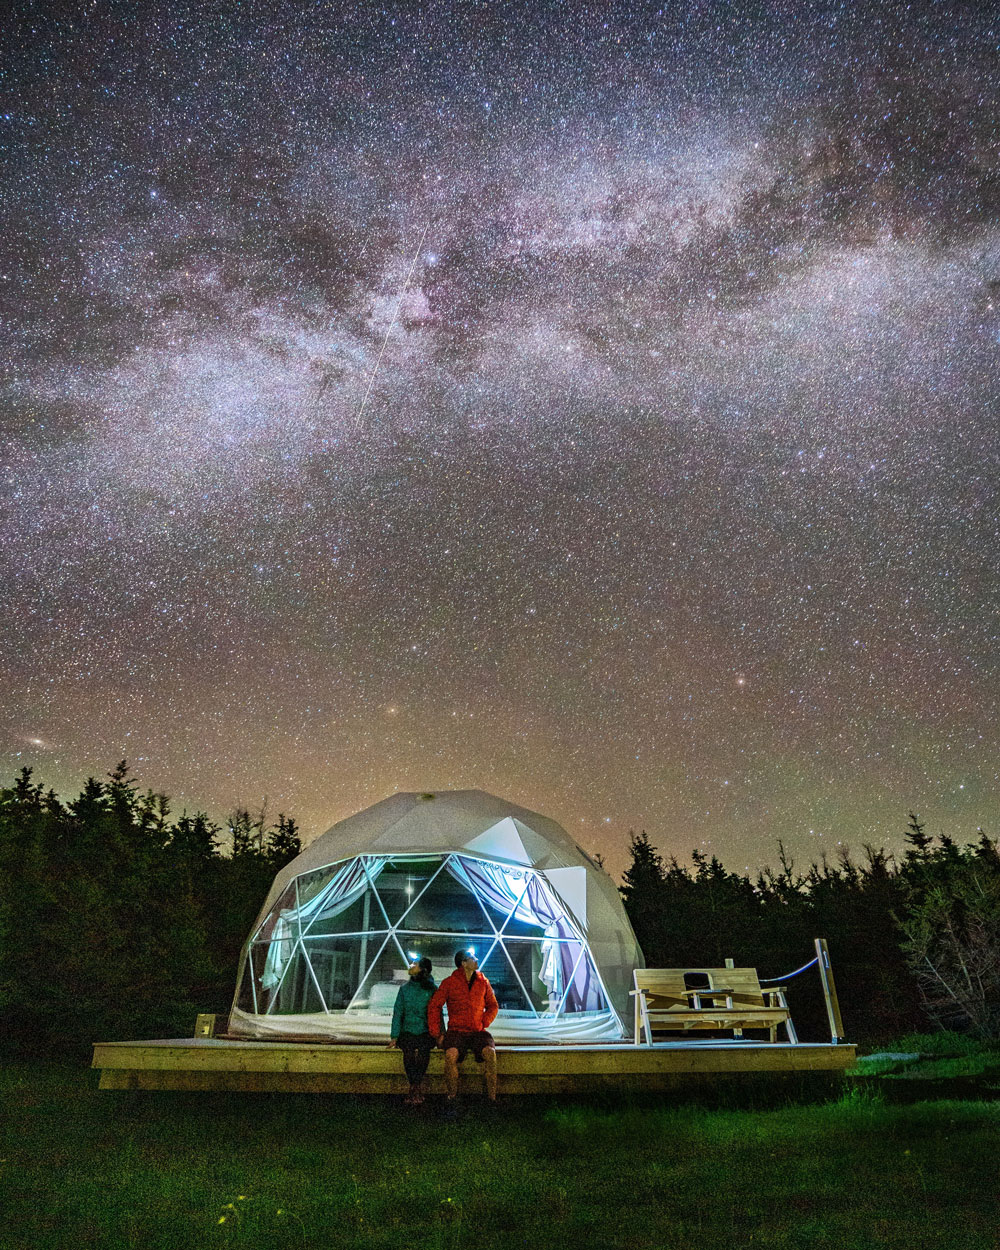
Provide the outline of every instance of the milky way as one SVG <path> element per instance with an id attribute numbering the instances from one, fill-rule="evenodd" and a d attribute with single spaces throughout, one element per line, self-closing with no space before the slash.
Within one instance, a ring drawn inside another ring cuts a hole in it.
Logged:
<path id="1" fill-rule="evenodd" d="M 25 763 L 63 790 L 127 757 L 143 783 L 220 816 L 238 801 L 294 812 L 308 835 L 397 789 L 480 787 L 552 815 L 620 870 L 629 827 L 644 827 L 665 852 L 706 846 L 735 868 L 773 859 L 779 837 L 803 862 L 844 845 L 899 844 L 909 808 L 960 839 L 997 826 L 998 508 L 997 368 L 1000 288 L 998 28 L 985 6 L 774 3 L 667 6 L 442 4 L 421 7 L 93 5 L 59 18 L 22 5 L 4 35 L 2 131 L 3 575 L 1 740 L 8 775 Z"/>

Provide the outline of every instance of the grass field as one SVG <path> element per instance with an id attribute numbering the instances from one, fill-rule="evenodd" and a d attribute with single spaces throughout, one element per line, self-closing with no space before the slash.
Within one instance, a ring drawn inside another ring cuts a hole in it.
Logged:
<path id="1" fill-rule="evenodd" d="M 852 1071 L 866 1075 L 908 1080 L 918 1079 L 947 1080 L 964 1077 L 1000 1077 L 1000 1045 L 945 1030 L 931 1034 L 913 1033 L 905 1035 L 894 1042 L 879 1048 L 879 1053 L 907 1058 L 859 1058 L 858 1066 Z"/>
<path id="2" fill-rule="evenodd" d="M 490 1117 L 472 1100 L 457 1124 L 444 1124 L 433 1111 L 413 1113 L 390 1101 L 313 1096 L 97 1093 L 96 1074 L 71 1068 L 21 1064 L 0 1073 L 3 1114 L 0 1174 L 0 1244 L 7 1250 L 23 1247 L 265 1248 L 348 1247 L 369 1250 L 606 1247 L 811 1247 L 815 1250 L 878 1247 L 994 1248 L 998 1246 L 997 1159 L 1000 1148 L 1000 1103 L 942 1102 L 893 1107 L 857 1094 L 821 1105 L 780 1106 L 765 1110 L 714 1110 L 656 1102 L 618 1107 L 512 1101 Z"/>

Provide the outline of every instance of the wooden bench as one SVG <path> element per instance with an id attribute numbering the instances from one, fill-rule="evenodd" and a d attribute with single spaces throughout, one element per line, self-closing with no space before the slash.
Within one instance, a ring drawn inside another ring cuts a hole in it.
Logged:
<path id="1" fill-rule="evenodd" d="M 634 1045 L 640 1045 L 644 1034 L 646 1044 L 651 1045 L 653 1030 L 732 1030 L 735 1037 L 741 1036 L 744 1029 L 769 1029 L 771 1043 L 776 1041 L 778 1025 L 784 1025 L 789 1043 L 797 1044 L 798 1040 L 791 1020 L 783 986 L 762 989 L 755 968 L 721 968 L 636 969 L 634 975 Z"/>

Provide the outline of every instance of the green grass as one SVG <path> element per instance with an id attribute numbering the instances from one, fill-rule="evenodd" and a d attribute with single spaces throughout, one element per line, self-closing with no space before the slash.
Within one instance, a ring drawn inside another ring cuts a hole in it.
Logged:
<path id="1" fill-rule="evenodd" d="M 1000 1143 L 1000 1104 L 948 1101 L 896 1107 L 857 1093 L 831 1103 L 757 1110 L 710 1110 L 658 1101 L 615 1108 L 512 1101 L 491 1119 L 472 1100 L 458 1125 L 445 1125 L 432 1114 L 408 1114 L 395 1102 L 326 1096 L 150 1094 L 97 1093 L 94 1074 L 63 1068 L 21 1065 L 0 1073 L 4 1118 L 0 1148 L 1 1241 L 5 1250 L 26 1247 L 256 1248 L 329 1247 L 375 1250 L 585 1247 L 678 1248 L 765 1246 L 839 1250 L 865 1247 L 952 1247 L 970 1250 L 996 1246 L 996 1159 Z"/>
<path id="2" fill-rule="evenodd" d="M 926 1056 L 952 1057 L 975 1056 L 996 1049 L 995 1043 L 991 1044 L 970 1034 L 963 1034 L 947 1030 L 943 1030 L 932 1033 L 910 1033 L 902 1036 L 893 1044 L 881 1049 L 903 1052 L 916 1052 Z"/>
<path id="3" fill-rule="evenodd" d="M 907 1054 L 920 1057 L 907 1059 L 860 1060 L 858 1066 L 850 1070 L 852 1075 L 879 1076 L 944 1080 L 958 1078 L 991 1077 L 1000 1074 L 1000 1049 L 995 1042 L 987 1042 L 971 1036 L 948 1031 L 934 1033 L 913 1033 L 905 1035 L 890 1044 L 879 1047 L 876 1053 Z"/>

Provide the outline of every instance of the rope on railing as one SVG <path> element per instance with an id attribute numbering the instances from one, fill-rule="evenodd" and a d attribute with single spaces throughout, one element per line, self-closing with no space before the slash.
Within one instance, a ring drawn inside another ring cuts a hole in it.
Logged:
<path id="1" fill-rule="evenodd" d="M 798 975 L 809 968 L 818 963 L 818 955 L 803 966 L 784 976 L 762 979 L 760 983 L 763 984 L 776 981 L 784 982 Z"/>

